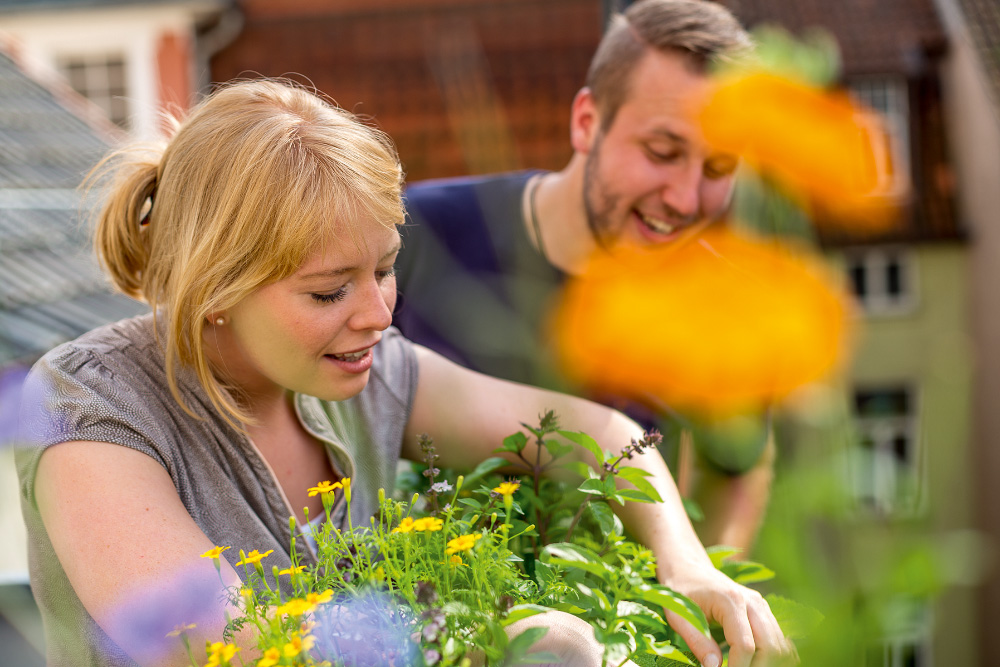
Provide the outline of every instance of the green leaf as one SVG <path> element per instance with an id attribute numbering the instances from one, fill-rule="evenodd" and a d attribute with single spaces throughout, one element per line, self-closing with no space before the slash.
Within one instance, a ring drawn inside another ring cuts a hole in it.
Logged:
<path id="1" fill-rule="evenodd" d="M 557 466 L 563 468 L 572 472 L 581 478 L 586 479 L 596 479 L 600 476 L 595 472 L 591 466 L 581 461 L 571 461 L 561 464 Z"/>
<path id="2" fill-rule="evenodd" d="M 705 548 L 713 564 L 716 569 L 721 569 L 725 560 L 739 554 L 743 551 L 741 548 L 722 545 L 716 545 Z"/>
<path id="3" fill-rule="evenodd" d="M 611 497 L 615 495 L 617 491 L 615 480 L 613 476 L 611 474 L 603 480 L 604 491 L 606 497 Z"/>
<path id="4" fill-rule="evenodd" d="M 695 501 L 689 498 L 682 498 L 682 503 L 686 513 L 692 522 L 699 522 L 705 519 L 704 513 L 699 504 Z"/>
<path id="5" fill-rule="evenodd" d="M 544 627 L 532 627 L 525 630 L 515 637 L 511 639 L 507 647 L 507 655 L 504 661 L 504 665 L 515 665 L 523 662 L 523 658 L 527 656 L 532 646 L 548 632 L 548 628 Z"/>
<path id="6" fill-rule="evenodd" d="M 663 629 L 665 621 L 661 615 L 647 606 L 630 600 L 619 600 L 616 606 L 616 612 L 620 620 L 631 620 L 632 622 L 641 624 L 655 630 Z"/>
<path id="7" fill-rule="evenodd" d="M 548 612 L 552 609 L 541 605 L 525 603 L 511 607 L 506 618 L 501 621 L 502 625 L 506 626 L 529 617 L 542 613 Z"/>
<path id="8" fill-rule="evenodd" d="M 608 458 L 609 456 L 599 445 L 594 439 L 585 433 L 562 430 L 558 430 L 557 433 L 570 441 L 587 449 L 594 457 L 598 466 L 602 465 Z"/>
<path id="9" fill-rule="evenodd" d="M 687 665 L 696 666 L 697 664 L 684 652 L 679 649 L 668 641 L 656 641 L 654 637 L 650 635 L 645 635 L 648 645 L 647 651 L 659 657 L 665 658 L 670 662 L 657 661 L 657 666 L 670 667 L 674 665 Z"/>
<path id="10" fill-rule="evenodd" d="M 642 491 L 635 489 L 619 489 L 616 494 L 619 498 L 625 501 L 649 503 L 658 502 L 658 494 L 655 499 Z"/>
<path id="11" fill-rule="evenodd" d="M 527 437 L 524 433 L 519 431 L 504 438 L 502 447 L 493 451 L 498 452 L 505 452 L 520 453 L 525 447 L 528 441 Z"/>
<path id="12" fill-rule="evenodd" d="M 584 493 L 589 494 L 603 496 L 605 495 L 605 486 L 602 480 L 598 479 L 586 479 L 578 488 L 578 490 Z"/>
<path id="13" fill-rule="evenodd" d="M 486 475 L 504 466 L 511 465 L 508 461 L 499 457 L 492 457 L 483 461 L 471 472 L 464 477 L 463 488 L 470 488 L 470 483 L 477 481 Z"/>
<path id="14" fill-rule="evenodd" d="M 606 535 L 614 532 L 615 524 L 615 516 L 610 506 L 602 502 L 591 502 L 589 505 L 589 511 L 591 515 L 597 523 L 601 533 Z"/>
<path id="15" fill-rule="evenodd" d="M 555 459 L 562 457 L 573 451 L 573 446 L 560 443 L 554 440 L 543 440 L 543 444 L 551 456 Z"/>
<path id="16" fill-rule="evenodd" d="M 664 608 L 677 614 L 689 622 L 704 634 L 708 635 L 708 623 L 701 609 L 689 599 L 663 586 L 654 584 L 645 586 L 636 591 L 638 598 L 644 601 Z"/>
<path id="17" fill-rule="evenodd" d="M 639 490 L 652 498 L 654 502 L 661 502 L 662 498 L 651 483 L 645 478 L 652 474 L 645 470 L 634 467 L 620 467 L 617 473 L 617 476 L 629 482 Z"/>
<path id="18" fill-rule="evenodd" d="M 576 544 L 564 543 L 554 543 L 546 546 L 542 552 L 542 560 L 548 563 L 571 568 L 577 568 L 602 577 L 608 574 L 610 567 L 600 560 L 599 556 L 591 550 Z"/>
<path id="19" fill-rule="evenodd" d="M 759 563 L 747 561 L 726 561 L 719 569 L 728 576 L 738 583 L 743 585 L 765 581 L 767 581 L 774 578 L 775 574 L 772 570 Z"/>
<path id="20" fill-rule="evenodd" d="M 774 594 L 770 594 L 765 597 L 784 635 L 790 639 L 798 639 L 805 638 L 814 631 L 824 619 L 823 614 L 817 610 L 808 606 Z"/>

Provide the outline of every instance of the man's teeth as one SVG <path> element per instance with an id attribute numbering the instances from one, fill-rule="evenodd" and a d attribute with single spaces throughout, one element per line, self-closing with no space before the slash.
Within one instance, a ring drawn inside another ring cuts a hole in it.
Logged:
<path id="1" fill-rule="evenodd" d="M 370 348 L 353 353 L 337 354 L 328 355 L 338 360 L 347 361 L 356 361 L 360 359 L 367 353 Z"/>
<path id="2" fill-rule="evenodd" d="M 646 226 L 659 233 L 666 234 L 670 234 L 676 229 L 675 226 L 659 219 L 646 216 L 640 213 L 640 217 L 642 221 Z"/>

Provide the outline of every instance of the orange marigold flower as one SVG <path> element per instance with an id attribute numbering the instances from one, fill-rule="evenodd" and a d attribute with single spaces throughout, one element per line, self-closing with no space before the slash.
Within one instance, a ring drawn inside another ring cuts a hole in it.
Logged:
<path id="1" fill-rule="evenodd" d="M 880 119 L 874 113 L 853 104 L 846 94 L 817 88 L 792 79 L 761 71 L 721 76 L 700 113 L 700 122 L 706 141 L 718 150 L 739 154 L 755 169 L 773 178 L 803 204 L 815 203 L 826 215 L 816 216 L 817 221 L 877 231 L 893 223 L 898 194 L 890 189 L 900 180 L 893 176 Z"/>
<path id="2" fill-rule="evenodd" d="M 273 550 L 269 550 L 262 554 L 257 551 L 259 550 L 253 550 L 237 563 L 236 566 L 259 563 L 264 558 L 273 553 Z"/>
<path id="3" fill-rule="evenodd" d="M 308 495 L 312 497 L 319 494 L 325 494 L 332 493 L 337 489 L 343 488 L 342 482 L 331 482 L 327 480 L 320 483 L 317 486 L 308 488 Z"/>
<path id="4" fill-rule="evenodd" d="M 520 482 L 515 481 L 513 482 L 502 482 L 499 486 L 494 488 L 493 491 L 505 496 L 510 496 L 520 487 Z"/>
<path id="5" fill-rule="evenodd" d="M 689 242 L 658 249 L 623 248 L 594 257 L 584 274 L 567 284 L 555 313 L 553 329 L 564 370 L 582 383 L 604 391 L 641 400 L 653 405 L 715 416 L 760 410 L 761 406 L 781 399 L 796 389 L 822 379 L 842 363 L 849 331 L 847 298 L 818 261 L 783 246 L 721 228 L 708 230 Z"/>
<path id="6" fill-rule="evenodd" d="M 443 522 L 441 519 L 434 517 L 426 517 L 415 520 L 413 523 L 413 531 L 424 531 L 431 532 L 440 531 L 443 526 Z"/>
<path id="7" fill-rule="evenodd" d="M 397 532 L 406 533 L 410 532 L 414 530 L 415 521 L 410 517 L 404 517 L 398 527 L 394 528 L 392 532 Z"/>
<path id="8" fill-rule="evenodd" d="M 465 534 L 451 540 L 447 543 L 446 554 L 450 555 L 471 550 L 482 536 L 482 534 Z"/>

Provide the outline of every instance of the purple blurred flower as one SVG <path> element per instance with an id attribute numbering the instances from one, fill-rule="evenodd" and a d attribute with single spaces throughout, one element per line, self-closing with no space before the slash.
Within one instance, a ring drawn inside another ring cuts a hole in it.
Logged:
<path id="1" fill-rule="evenodd" d="M 16 366 L 0 371 L 0 447 L 13 446 L 17 438 L 18 426 L 18 416 L 23 383 L 28 369 Z"/>

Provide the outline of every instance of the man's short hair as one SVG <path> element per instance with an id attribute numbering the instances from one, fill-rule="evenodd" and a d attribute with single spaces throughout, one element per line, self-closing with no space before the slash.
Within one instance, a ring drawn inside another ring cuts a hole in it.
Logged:
<path id="1" fill-rule="evenodd" d="M 665 53 L 676 53 L 685 56 L 692 68 L 702 72 L 712 63 L 730 61 L 750 51 L 752 47 L 751 38 L 731 13 L 719 4 L 705 0 L 638 0 L 624 12 L 613 17 L 592 60 L 586 83 L 591 90 L 602 116 L 602 128 L 608 128 L 626 98 L 634 69 L 650 48 Z"/>

